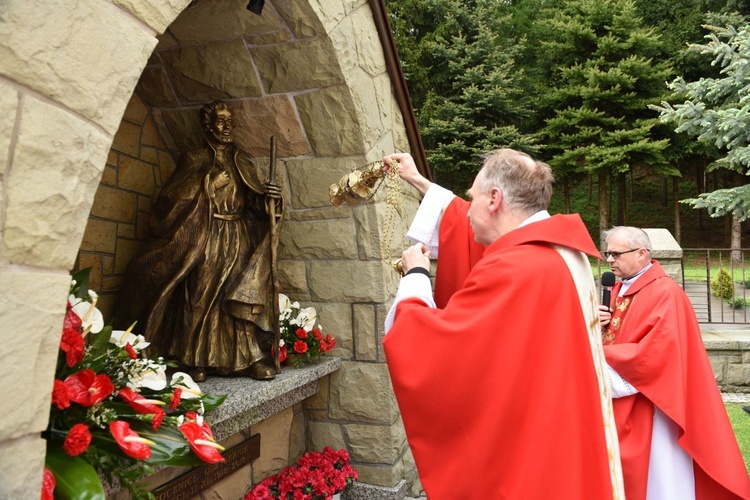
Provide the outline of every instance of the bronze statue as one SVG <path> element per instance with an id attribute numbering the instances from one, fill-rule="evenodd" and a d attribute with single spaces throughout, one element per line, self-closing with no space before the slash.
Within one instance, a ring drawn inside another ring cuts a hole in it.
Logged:
<path id="1" fill-rule="evenodd" d="M 176 359 L 190 369 L 196 381 L 205 380 L 206 374 L 247 375 L 256 379 L 272 379 L 275 375 L 273 363 L 259 347 L 273 330 L 273 301 L 277 300 L 271 291 L 271 241 L 269 212 L 274 218 L 274 227 L 281 219 L 283 204 L 280 187 L 271 181 L 261 185 L 253 162 L 233 143 L 233 112 L 225 102 L 217 101 L 201 108 L 201 120 L 207 138 L 201 148 L 182 154 L 175 171 L 165 184 L 153 208 L 150 225 L 150 239 L 143 251 L 130 261 L 120 295 L 116 321 L 121 327 L 136 319 L 135 332 L 143 334 L 152 344 L 151 348 L 166 358 Z"/>

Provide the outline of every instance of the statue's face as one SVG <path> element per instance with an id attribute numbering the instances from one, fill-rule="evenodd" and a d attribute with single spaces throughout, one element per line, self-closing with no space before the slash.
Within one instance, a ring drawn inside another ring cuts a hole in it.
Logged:
<path id="1" fill-rule="evenodd" d="M 229 143 L 233 142 L 232 133 L 234 127 L 233 114 L 229 109 L 218 109 L 214 111 L 213 118 L 209 131 L 212 137 L 219 143 Z"/>

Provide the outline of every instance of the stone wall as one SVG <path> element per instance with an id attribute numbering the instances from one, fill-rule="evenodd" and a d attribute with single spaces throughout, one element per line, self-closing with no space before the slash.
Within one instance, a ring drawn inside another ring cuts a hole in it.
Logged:
<path id="1" fill-rule="evenodd" d="M 148 226 L 151 208 L 163 184 L 175 169 L 174 153 L 165 147 L 165 143 L 155 125 L 152 114 L 143 102 L 135 94 L 128 103 L 121 123 L 113 141 L 82 239 L 75 270 L 91 267 L 89 287 L 99 293 L 98 305 L 105 318 L 111 318 L 114 306 L 127 264 L 148 236 Z"/>
<path id="2" fill-rule="evenodd" d="M 702 331 L 704 340 L 716 381 L 723 392 L 750 393 L 750 332 L 740 330 L 731 330 L 711 329 Z"/>

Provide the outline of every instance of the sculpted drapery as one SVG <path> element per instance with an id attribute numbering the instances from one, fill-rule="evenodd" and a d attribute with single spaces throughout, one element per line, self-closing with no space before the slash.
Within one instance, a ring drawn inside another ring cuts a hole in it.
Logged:
<path id="1" fill-rule="evenodd" d="M 117 321 L 121 326 L 134 319 L 139 320 L 134 331 L 144 335 L 158 354 L 177 360 L 192 369 L 197 380 L 205 379 L 205 373 L 249 375 L 258 379 L 273 379 L 275 372 L 270 362 L 263 362 L 264 355 L 261 347 L 272 328 L 272 305 L 268 203 L 276 203 L 275 213 L 280 217 L 283 205 L 278 186 L 261 183 L 251 160 L 232 143 L 233 113 L 225 103 L 218 102 L 203 106 L 202 119 L 207 136 L 204 146 L 181 155 L 174 173 L 164 186 L 151 214 L 150 240 L 142 251 L 130 262 L 120 297 Z"/>

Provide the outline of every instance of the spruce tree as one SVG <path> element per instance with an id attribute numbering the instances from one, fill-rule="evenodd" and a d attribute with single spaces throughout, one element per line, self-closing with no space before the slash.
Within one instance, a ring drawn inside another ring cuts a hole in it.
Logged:
<path id="1" fill-rule="evenodd" d="M 648 105 L 665 98 L 664 82 L 670 77 L 670 71 L 666 64 L 652 58 L 658 51 L 659 39 L 652 29 L 643 28 L 632 0 L 574 0 L 548 8 L 536 31 L 537 56 L 547 68 L 547 89 L 540 99 L 548 115 L 542 132 L 546 138 L 546 151 L 558 181 L 577 181 L 583 174 L 595 176 L 599 181 L 599 230 L 604 232 L 609 226 L 609 197 L 607 182 L 610 178 L 621 179 L 636 165 L 645 165 L 661 175 L 679 175 L 678 171 L 667 163 L 663 152 L 669 140 L 655 138 L 654 126 L 658 126 L 658 115 L 648 110 Z"/>
<path id="2" fill-rule="evenodd" d="M 659 111 L 662 121 L 676 125 L 676 131 L 696 138 L 700 141 L 713 145 L 725 154 L 706 169 L 710 170 L 725 169 L 735 174 L 736 186 L 700 194 L 698 198 L 687 199 L 682 201 L 698 209 L 706 209 L 712 217 L 733 216 L 733 223 L 731 247 L 735 249 L 740 247 L 740 222 L 750 218 L 750 184 L 744 183 L 744 177 L 750 174 L 750 97 L 750 26 L 743 22 L 739 29 L 731 25 L 724 27 L 706 25 L 708 43 L 691 45 L 690 50 L 712 58 L 712 64 L 721 69 L 718 77 L 705 77 L 689 83 L 682 77 L 677 78 L 669 84 L 673 97 L 683 99 L 682 103 L 673 105 L 667 102 L 653 108 Z M 739 257 L 736 251 L 732 257 Z"/>
<path id="3" fill-rule="evenodd" d="M 462 194 L 469 186 L 480 165 L 480 156 L 487 151 L 502 147 L 511 147 L 531 153 L 536 152 L 533 136 L 519 133 L 518 125 L 530 114 L 522 82 L 522 72 L 516 68 L 515 58 L 521 47 L 511 35 L 509 18 L 503 15 L 503 3 L 492 0 L 459 1 L 455 0 L 410 1 L 404 2 L 388 2 L 390 16 L 429 164 L 436 181 Z"/>

